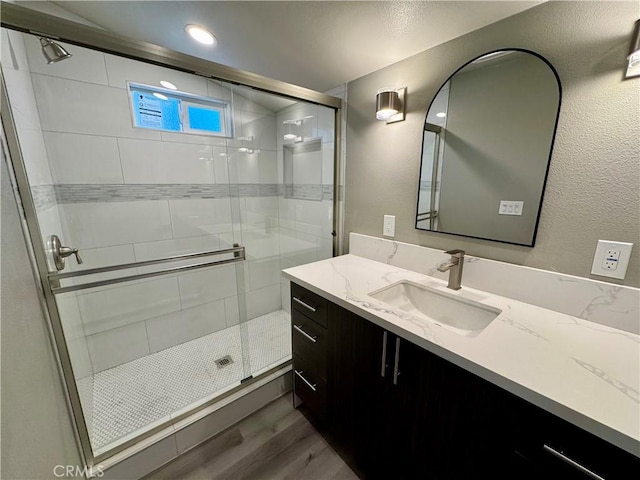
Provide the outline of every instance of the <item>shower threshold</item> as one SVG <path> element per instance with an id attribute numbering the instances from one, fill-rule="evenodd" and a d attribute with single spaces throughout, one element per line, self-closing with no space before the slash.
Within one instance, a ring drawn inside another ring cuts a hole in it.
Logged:
<path id="1" fill-rule="evenodd" d="M 256 377 L 291 359 L 290 314 L 283 310 L 278 310 L 243 323 L 146 356 L 90 376 L 77 381 L 80 396 L 95 456 L 101 455 L 157 427 L 181 416 L 239 386 L 242 380 L 251 375 Z M 216 361 L 229 355 L 234 361 L 219 369 Z"/>

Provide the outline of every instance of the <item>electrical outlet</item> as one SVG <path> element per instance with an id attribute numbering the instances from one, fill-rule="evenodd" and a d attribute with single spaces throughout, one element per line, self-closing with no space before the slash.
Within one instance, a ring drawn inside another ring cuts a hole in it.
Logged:
<path id="1" fill-rule="evenodd" d="M 391 215 L 384 215 L 383 230 L 383 236 L 394 237 L 395 235 L 395 216 Z"/>
<path id="2" fill-rule="evenodd" d="M 593 261 L 591 273 L 597 275 L 620 279 L 624 279 L 632 249 L 633 243 L 608 241 L 599 239 Z"/>
<path id="3" fill-rule="evenodd" d="M 603 265 L 603 268 L 610 270 L 614 270 L 617 268 L 620 256 L 620 250 L 614 249 L 608 249 L 605 254 Z"/>

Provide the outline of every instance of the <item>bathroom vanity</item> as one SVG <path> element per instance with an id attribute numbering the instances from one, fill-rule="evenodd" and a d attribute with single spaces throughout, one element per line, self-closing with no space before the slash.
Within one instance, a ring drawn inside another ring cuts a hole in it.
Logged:
<path id="1" fill-rule="evenodd" d="M 638 358 L 638 336 L 515 300 L 464 287 L 459 292 L 447 291 L 445 281 L 350 254 L 283 271 L 291 283 L 294 391 L 330 443 L 364 478 L 418 478 L 451 479 L 482 478 L 627 478 L 640 471 L 638 380 L 627 379 L 624 364 Z M 421 318 L 413 306 L 398 300 L 412 297 L 404 288 L 412 288 L 433 296 L 429 305 L 441 301 L 439 322 Z M 461 305 L 458 317 L 485 311 L 488 319 L 478 324 L 447 318 L 446 310 Z"/>

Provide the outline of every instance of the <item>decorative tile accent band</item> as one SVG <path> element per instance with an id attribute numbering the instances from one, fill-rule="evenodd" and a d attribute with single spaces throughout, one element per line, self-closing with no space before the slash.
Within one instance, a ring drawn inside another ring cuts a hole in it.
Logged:
<path id="1" fill-rule="evenodd" d="M 317 200 L 319 201 L 323 199 L 323 186 L 318 184 L 314 184 L 294 185 L 288 184 L 284 186 L 284 197 L 289 198 L 309 200 Z"/>
<path id="2" fill-rule="evenodd" d="M 31 193 L 35 206 L 37 212 L 43 211 L 52 207 L 56 205 L 56 197 L 55 190 L 53 185 L 35 185 L 31 187 Z"/>
<path id="3" fill-rule="evenodd" d="M 290 184 L 283 185 L 278 185 L 279 195 L 287 198 L 320 201 L 329 200 L 333 200 L 333 194 L 334 190 L 333 185 L 307 184 L 294 185 Z M 337 193 L 341 195 L 342 186 Z M 339 200 L 342 200 L 339 195 Z"/>
<path id="4" fill-rule="evenodd" d="M 62 184 L 54 186 L 56 197 L 58 203 L 110 202 L 148 200 L 203 198 L 222 198 L 231 196 L 229 185 L 223 184 L 165 184 L 161 185 L 149 184 L 102 184 L 98 185 L 78 184 Z"/>
<path id="5" fill-rule="evenodd" d="M 38 210 L 62 203 L 115 202 L 146 200 L 186 199 L 198 199 L 238 197 L 266 197 L 285 196 L 289 186 L 295 194 L 293 198 L 313 200 L 331 200 L 333 196 L 333 185 L 303 185 L 285 186 L 281 184 L 108 184 L 61 184 L 32 187 L 35 200 L 37 188 L 37 195 L 41 206 Z"/>

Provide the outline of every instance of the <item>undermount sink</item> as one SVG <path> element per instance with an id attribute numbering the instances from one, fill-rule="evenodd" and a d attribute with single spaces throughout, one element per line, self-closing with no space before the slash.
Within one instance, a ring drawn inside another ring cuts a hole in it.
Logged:
<path id="1" fill-rule="evenodd" d="M 500 314 L 502 310 L 467 299 L 448 294 L 432 288 L 409 281 L 401 281 L 370 293 L 368 295 L 395 308 L 406 312 L 419 319 L 423 319 L 436 324 L 461 335 L 473 337 L 478 335 Z"/>

